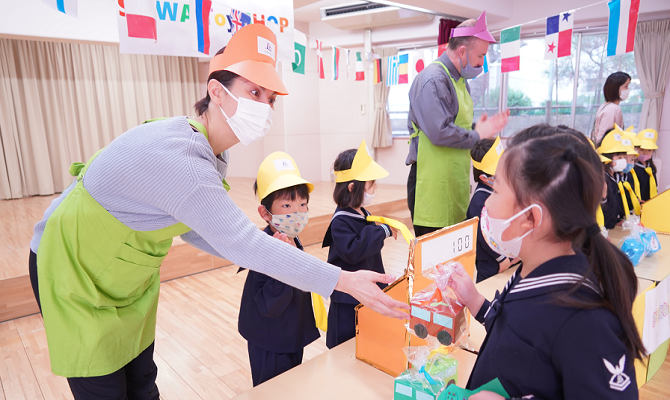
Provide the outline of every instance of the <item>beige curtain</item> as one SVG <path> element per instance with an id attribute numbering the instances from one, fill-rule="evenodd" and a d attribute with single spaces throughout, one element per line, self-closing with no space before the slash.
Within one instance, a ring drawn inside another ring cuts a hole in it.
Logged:
<path id="1" fill-rule="evenodd" d="M 664 20 L 656 20 L 638 23 L 636 32 L 634 52 L 637 72 L 644 95 L 644 101 L 640 117 L 639 128 L 650 128 L 659 131 L 665 86 L 670 70 L 670 19 Z"/>
<path id="2" fill-rule="evenodd" d="M 130 128 L 150 118 L 193 114 L 193 105 L 199 98 L 197 58 L 119 54 L 118 46 L 0 39 L 0 199 L 19 198 L 34 195 L 47 195 L 63 191 L 73 181 L 67 170 L 72 162 L 85 161 L 98 150 Z"/>
<path id="3" fill-rule="evenodd" d="M 387 110 L 387 104 L 390 88 L 386 84 L 387 65 L 388 65 L 387 57 L 398 54 L 398 50 L 393 46 L 388 48 L 374 48 L 373 52 L 381 57 L 382 62 L 381 73 L 381 82 L 374 85 L 375 119 L 373 134 L 372 145 L 375 148 L 388 147 L 392 145 L 392 133 L 390 116 Z"/>

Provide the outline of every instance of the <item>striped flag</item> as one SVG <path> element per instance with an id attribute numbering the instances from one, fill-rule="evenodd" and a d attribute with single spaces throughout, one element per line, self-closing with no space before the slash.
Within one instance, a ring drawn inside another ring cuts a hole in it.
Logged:
<path id="1" fill-rule="evenodd" d="M 503 73 L 521 70 L 520 69 L 520 31 L 521 25 L 515 27 L 503 30 L 501 33 L 501 72 Z"/>
<path id="2" fill-rule="evenodd" d="M 640 0 L 612 0 L 608 3 L 609 11 L 608 38 L 607 49 L 607 56 L 611 56 L 624 54 L 633 51 Z"/>
<path id="3" fill-rule="evenodd" d="M 398 83 L 403 84 L 408 83 L 409 79 L 408 69 L 409 63 L 409 55 L 410 54 L 406 53 L 398 56 Z"/>
<path id="4" fill-rule="evenodd" d="M 364 68 L 363 62 L 361 56 L 361 52 L 356 52 L 356 65 L 355 63 L 356 76 L 355 80 L 357 81 L 361 81 L 365 79 Z"/>
<path id="5" fill-rule="evenodd" d="M 399 59 L 398 55 L 394 55 L 387 58 L 387 72 L 386 85 L 388 86 L 397 85 L 399 80 Z"/>
<path id="6" fill-rule="evenodd" d="M 373 65 L 373 82 L 374 84 L 381 83 L 382 79 L 381 72 L 382 66 L 381 59 L 378 55 L 374 54 L 373 53 L 374 58 L 372 63 Z"/>
<path id="7" fill-rule="evenodd" d="M 210 13 L 212 5 L 212 0 L 190 0 L 190 8 L 192 11 L 193 15 L 191 19 L 193 28 L 193 39 L 194 37 L 193 45 L 194 49 L 201 53 L 208 55 L 210 54 L 210 36 L 209 31 Z"/>
<path id="8" fill-rule="evenodd" d="M 317 73 L 320 79 L 325 79 L 323 64 L 322 44 L 319 40 L 315 39 L 316 43 L 317 66 Z"/>
<path id="9" fill-rule="evenodd" d="M 336 46 L 331 46 L 333 50 L 332 55 L 332 63 L 333 61 L 332 70 L 332 80 L 338 80 L 339 76 L 339 70 L 340 52 L 340 48 L 334 47 Z"/>
<path id="10" fill-rule="evenodd" d="M 346 66 L 346 76 L 347 80 L 349 79 L 350 61 L 350 49 L 345 49 L 344 52 L 345 52 Z"/>
<path id="11" fill-rule="evenodd" d="M 78 0 L 42 0 L 43 3 L 53 9 L 63 13 L 69 16 L 78 17 Z"/>
<path id="12" fill-rule="evenodd" d="M 156 3 L 151 0 L 124 0 L 124 5 L 128 30 L 128 37 L 152 39 L 157 40 L 157 36 L 156 21 L 157 17 L 156 12 Z"/>
<path id="13" fill-rule="evenodd" d="M 557 15 L 551 16 L 546 19 L 545 54 L 544 59 L 555 59 L 557 58 L 571 55 L 572 35 L 574 15 L 574 9 Z"/>

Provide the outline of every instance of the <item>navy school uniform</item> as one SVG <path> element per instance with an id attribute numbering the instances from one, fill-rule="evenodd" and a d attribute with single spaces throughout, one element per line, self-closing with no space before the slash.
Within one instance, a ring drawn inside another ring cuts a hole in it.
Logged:
<path id="1" fill-rule="evenodd" d="M 476 388 L 498 377 L 510 397 L 532 396 L 543 400 L 564 399 L 637 399 L 638 395 L 633 356 L 628 354 L 626 347 L 620 338 L 623 334 L 621 323 L 613 313 L 605 308 L 579 309 L 557 304 L 558 296 L 565 295 L 579 282 L 579 286 L 573 297 L 597 300 L 601 289 L 594 278 L 582 281 L 589 267 L 585 254 L 557 257 L 541 265 L 525 278 L 520 278 L 521 266 L 514 274 L 501 294 L 497 293 L 493 302 L 485 301 L 475 318 L 485 326 L 487 333 L 467 385 L 469 389 Z"/>
<path id="2" fill-rule="evenodd" d="M 505 259 L 505 256 L 500 255 L 490 248 L 483 237 L 481 230 L 481 224 L 479 223 L 477 229 L 477 242 L 476 259 L 475 263 L 477 272 L 477 277 L 476 282 L 480 282 L 495 275 L 499 272 L 499 263 Z M 481 212 L 484 206 L 486 201 L 493 191 L 489 186 L 480 182 L 477 186 L 468 206 L 467 213 L 467 219 L 481 216 Z"/>
<path id="3" fill-rule="evenodd" d="M 393 234 L 387 225 L 378 225 L 365 219 L 370 213 L 361 207 L 365 217 L 350 207 L 342 208 L 337 207 L 323 241 L 323 247 L 329 247 L 328 262 L 350 272 L 361 270 L 368 270 L 384 274 L 381 252 L 385 239 Z M 328 315 L 328 329 L 326 337 L 326 344 L 328 348 L 332 348 L 350 339 L 355 337 L 355 307 L 360 302 L 353 297 L 343 292 L 334 291 L 330 298 L 330 305 Z M 378 284 L 383 289 L 387 284 Z"/>
<path id="4" fill-rule="evenodd" d="M 613 175 L 605 172 L 605 180 L 607 187 L 607 196 L 605 201 L 602 205 L 603 215 L 604 216 L 605 228 L 612 229 L 616 226 L 616 224 L 626 218 L 625 212 L 621 195 L 618 185 L 618 182 L 623 182 L 628 181 L 632 182 L 632 178 L 629 173 L 625 174 L 614 172 Z M 628 191 L 624 188 L 624 194 L 627 200 L 630 212 L 633 212 L 633 206 Z"/>
<path id="5" fill-rule="evenodd" d="M 645 169 L 648 165 L 648 162 L 643 164 L 637 160 L 634 165 L 634 170 L 638 179 L 640 186 L 640 195 L 642 201 L 646 201 L 650 199 L 650 178 L 648 174 Z M 656 169 L 652 166 L 652 175 L 656 181 Z"/>
<path id="6" fill-rule="evenodd" d="M 302 363 L 303 348 L 320 337 L 313 314 L 311 293 L 302 291 L 261 273 L 249 270 L 242 294 L 238 324 L 238 331 L 247 340 L 253 384 L 256 386 Z M 269 225 L 263 230 L 269 235 L 274 235 Z M 297 236 L 295 242 L 298 249 L 304 250 Z"/>

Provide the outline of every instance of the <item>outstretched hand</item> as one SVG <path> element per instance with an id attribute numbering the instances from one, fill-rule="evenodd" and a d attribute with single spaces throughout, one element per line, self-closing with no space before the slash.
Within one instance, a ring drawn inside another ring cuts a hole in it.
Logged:
<path id="1" fill-rule="evenodd" d="M 477 122 L 475 126 L 475 130 L 479 133 L 481 139 L 493 138 L 500 132 L 504 129 L 508 122 L 509 116 L 509 110 L 496 114 L 489 118 L 486 113 L 481 116 Z"/>
<path id="2" fill-rule="evenodd" d="M 291 242 L 288 236 L 285 234 L 279 231 L 278 231 L 274 233 L 273 237 L 282 241 L 288 244 L 291 244 Z"/>
<path id="3" fill-rule="evenodd" d="M 342 271 L 335 289 L 346 293 L 354 297 L 364 305 L 368 307 L 382 315 L 398 319 L 409 319 L 408 313 L 398 310 L 399 309 L 409 310 L 409 306 L 405 303 L 393 299 L 381 290 L 376 283 L 391 283 L 395 281 L 395 277 L 370 271 L 361 270 L 353 272 Z"/>

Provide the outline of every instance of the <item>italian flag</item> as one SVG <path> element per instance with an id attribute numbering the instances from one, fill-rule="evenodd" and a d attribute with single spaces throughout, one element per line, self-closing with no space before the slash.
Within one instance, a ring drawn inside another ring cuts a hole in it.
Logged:
<path id="1" fill-rule="evenodd" d="M 515 27 L 503 30 L 501 33 L 501 56 L 502 60 L 501 65 L 501 72 L 503 73 L 521 70 L 520 69 L 520 31 L 521 25 Z"/>
<path id="2" fill-rule="evenodd" d="M 334 80 L 338 80 L 339 76 L 339 69 L 340 53 L 340 49 L 334 46 L 332 46 L 333 51 L 332 54 L 333 65 L 332 74 L 332 79 Z"/>
<path id="3" fill-rule="evenodd" d="M 357 81 L 361 81 L 365 79 L 364 68 L 363 62 L 361 56 L 361 52 L 356 52 L 356 65 L 355 63 L 356 76 L 355 80 Z"/>

